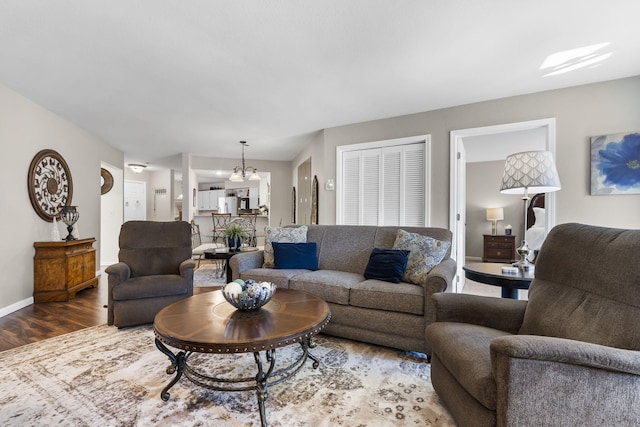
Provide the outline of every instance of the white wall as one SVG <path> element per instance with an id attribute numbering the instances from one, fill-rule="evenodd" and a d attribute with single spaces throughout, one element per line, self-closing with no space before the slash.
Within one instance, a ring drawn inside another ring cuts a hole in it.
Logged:
<path id="1" fill-rule="evenodd" d="M 102 167 L 106 169 L 112 174 L 114 182 L 112 188 L 108 193 L 101 195 L 100 202 L 101 202 L 100 235 L 100 257 L 97 261 L 102 266 L 107 266 L 117 262 L 119 246 L 118 239 L 121 225 L 123 221 L 123 170 L 102 162 Z"/>
<path id="2" fill-rule="evenodd" d="M 590 137 L 596 135 L 640 130 L 640 76 L 630 78 L 501 99 L 326 129 L 322 141 L 324 156 L 323 165 L 313 157 L 314 168 L 320 168 L 319 176 L 336 178 L 335 152 L 336 146 L 424 134 L 432 134 L 432 225 L 449 228 L 449 133 L 453 130 L 479 127 L 555 117 L 557 130 L 556 161 L 563 189 L 556 193 L 557 223 L 574 222 L 628 228 L 640 228 L 640 195 L 608 196 L 590 196 Z M 331 197 L 327 196 L 322 204 L 327 206 L 322 223 L 335 224 L 335 192 Z"/>
<path id="3" fill-rule="evenodd" d="M 80 216 L 78 223 L 81 238 L 96 237 L 97 263 L 100 259 L 100 173 L 101 161 L 122 168 L 124 154 L 89 133 L 4 86 L 0 85 L 0 135 L 5 161 L 0 169 L 0 193 L 6 196 L 0 212 L 0 225 L 3 243 L 0 249 L 0 269 L 6 273 L 0 289 L 0 317 L 31 303 L 33 291 L 33 242 L 50 239 L 51 223 L 42 220 L 33 209 L 29 199 L 26 180 L 30 163 L 35 154 L 43 149 L 53 149 L 63 156 L 70 168 L 73 181 L 73 193 L 72 204 L 77 205 Z"/>
<path id="4" fill-rule="evenodd" d="M 147 187 L 147 219 L 151 221 L 174 221 L 174 216 L 173 207 L 174 203 L 172 196 L 173 170 L 161 170 L 149 172 L 149 181 Z M 155 196 L 155 189 L 167 190 L 164 196 Z"/>

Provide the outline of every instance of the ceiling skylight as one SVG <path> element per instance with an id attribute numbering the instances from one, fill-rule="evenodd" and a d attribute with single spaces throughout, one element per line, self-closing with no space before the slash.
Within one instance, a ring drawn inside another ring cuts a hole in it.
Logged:
<path id="1" fill-rule="evenodd" d="M 548 56 L 540 67 L 541 70 L 553 70 L 543 76 L 545 77 L 562 74 L 586 67 L 593 67 L 598 65 L 603 61 L 609 58 L 614 52 L 602 52 L 602 49 L 610 45 L 610 42 L 606 42 L 558 52 Z"/>

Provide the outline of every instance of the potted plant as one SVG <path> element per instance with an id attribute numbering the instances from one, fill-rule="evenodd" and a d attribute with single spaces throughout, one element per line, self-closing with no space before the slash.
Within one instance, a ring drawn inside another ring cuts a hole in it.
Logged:
<path id="1" fill-rule="evenodd" d="M 239 223 L 231 222 L 226 226 L 224 230 L 224 234 L 227 240 L 227 244 L 230 249 L 238 249 L 242 244 L 242 239 L 247 238 L 247 232 Z"/>

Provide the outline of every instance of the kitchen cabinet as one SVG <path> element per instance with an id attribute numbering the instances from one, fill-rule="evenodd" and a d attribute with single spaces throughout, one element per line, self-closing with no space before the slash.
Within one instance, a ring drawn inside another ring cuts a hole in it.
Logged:
<path id="1" fill-rule="evenodd" d="M 217 210 L 219 209 L 219 198 L 224 196 L 226 190 L 203 190 L 198 192 L 198 208 L 200 211 Z"/>

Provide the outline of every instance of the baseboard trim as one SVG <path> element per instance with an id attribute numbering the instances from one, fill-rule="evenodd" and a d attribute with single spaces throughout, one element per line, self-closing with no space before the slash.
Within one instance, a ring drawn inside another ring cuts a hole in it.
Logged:
<path id="1" fill-rule="evenodd" d="M 1 308 L 0 309 L 0 318 L 12 313 L 23 308 L 33 304 L 34 303 L 34 299 L 33 297 L 29 297 L 29 298 L 22 300 L 5 307 Z"/>

